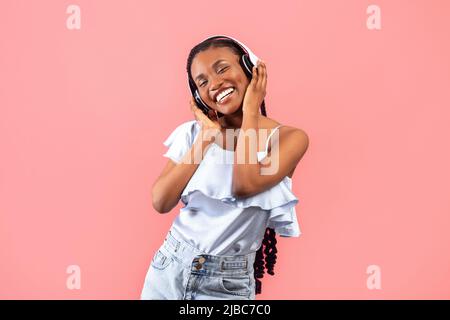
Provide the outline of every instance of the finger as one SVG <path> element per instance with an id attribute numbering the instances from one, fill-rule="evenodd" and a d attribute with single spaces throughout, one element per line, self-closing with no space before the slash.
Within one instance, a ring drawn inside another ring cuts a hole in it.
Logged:
<path id="1" fill-rule="evenodd" d="M 197 108 L 198 112 L 196 113 L 199 120 L 205 123 L 207 123 L 211 121 L 209 117 L 202 112 L 204 111 L 201 111 L 201 110 Z"/>
<path id="2" fill-rule="evenodd" d="M 192 109 L 196 114 L 199 110 L 200 112 L 200 110 L 197 104 L 194 99 L 193 97 L 191 100 L 191 107 Z"/>
<path id="3" fill-rule="evenodd" d="M 252 73 L 252 78 L 251 82 L 256 83 L 258 79 L 257 68 L 257 66 L 253 66 Z"/>
<path id="4" fill-rule="evenodd" d="M 193 97 L 191 97 L 189 101 L 191 108 L 195 106 L 196 104 Z"/>
<path id="5" fill-rule="evenodd" d="M 265 92 L 265 90 L 267 83 L 267 68 L 265 63 L 263 60 L 263 75 L 262 79 L 263 77 L 262 84 L 262 88 Z"/>
<path id="6" fill-rule="evenodd" d="M 191 101 L 191 110 L 193 113 L 196 120 L 198 121 L 200 120 L 199 115 L 199 114 L 203 114 L 199 108 L 197 106 L 193 99 Z"/>
<path id="7" fill-rule="evenodd" d="M 196 106 L 195 102 L 193 102 L 192 98 L 190 101 L 190 105 L 191 111 L 195 114 L 197 113 L 197 109 L 198 109 Z"/>
<path id="8" fill-rule="evenodd" d="M 262 85 L 262 81 L 264 76 L 264 72 L 262 62 L 260 59 L 258 62 L 258 79 L 257 88 L 260 89 L 261 89 Z"/>

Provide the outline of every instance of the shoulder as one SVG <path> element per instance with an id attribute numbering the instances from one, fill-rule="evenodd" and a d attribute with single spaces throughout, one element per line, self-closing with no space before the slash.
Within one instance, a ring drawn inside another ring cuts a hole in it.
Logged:
<path id="1" fill-rule="evenodd" d="M 289 126 L 284 126 L 284 125 L 279 128 L 279 137 L 280 149 L 282 144 L 284 149 L 290 153 L 297 154 L 299 159 L 301 158 L 306 151 L 309 145 L 309 138 L 307 134 L 304 130 L 297 128 Z"/>
<path id="2" fill-rule="evenodd" d="M 294 141 L 301 144 L 301 145 L 305 145 L 306 143 L 306 147 L 309 143 L 309 137 L 305 131 L 299 128 L 292 127 L 288 126 L 284 126 L 285 128 L 285 132 L 284 130 L 285 136 L 286 136 L 292 141 Z M 282 126 L 280 129 L 283 128 Z"/>
<path id="3" fill-rule="evenodd" d="M 187 142 L 188 144 L 192 143 L 193 140 L 198 132 L 199 132 L 200 126 L 196 120 L 190 120 L 177 124 L 176 126 L 169 135 L 164 144 L 168 145 L 172 143 L 177 140 L 181 142 Z"/>
<path id="4" fill-rule="evenodd" d="M 197 120 L 189 120 L 177 125 L 177 126 L 174 131 L 175 132 L 182 132 L 185 134 L 191 135 L 195 135 L 201 128 Z"/>
<path id="5" fill-rule="evenodd" d="M 287 161 L 293 165 L 293 169 L 289 173 L 288 175 L 291 179 L 292 177 L 297 165 L 303 157 L 307 150 L 309 145 L 309 138 L 307 134 L 304 130 L 290 126 L 284 126 L 284 125 L 278 129 L 280 130 L 279 137 L 279 142 L 280 150 L 286 157 Z"/>
<path id="6" fill-rule="evenodd" d="M 174 131 L 192 131 L 196 129 L 198 125 L 198 122 L 195 120 L 191 120 L 187 121 L 180 123 L 176 126 Z"/>
<path id="7" fill-rule="evenodd" d="M 282 125 L 278 130 L 279 130 L 278 142 L 281 149 L 279 150 L 285 150 L 282 152 L 289 154 L 295 158 L 297 163 L 301 159 L 307 150 L 309 145 L 309 138 L 306 132 L 302 129 L 286 125 Z M 271 147 L 269 144 L 268 150 L 270 153 Z"/>
<path id="8" fill-rule="evenodd" d="M 309 142 L 309 138 L 306 132 L 302 129 L 287 125 L 279 122 L 273 119 L 264 116 L 262 122 L 264 127 L 273 129 L 279 126 L 278 131 L 279 129 L 279 135 L 280 139 L 287 140 L 289 141 L 289 144 L 294 144 L 298 146 L 308 146 Z"/>

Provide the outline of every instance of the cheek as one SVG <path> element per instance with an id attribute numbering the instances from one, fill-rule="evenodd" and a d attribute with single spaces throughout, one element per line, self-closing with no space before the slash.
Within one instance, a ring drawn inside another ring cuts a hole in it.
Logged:
<path id="1" fill-rule="evenodd" d="M 245 92 L 245 91 L 249 84 L 249 80 L 248 79 L 245 75 L 246 74 L 240 74 L 235 77 L 235 79 L 236 83 L 240 92 L 240 93 Z"/>
<path id="2" fill-rule="evenodd" d="M 247 78 L 245 78 L 247 77 L 243 78 L 241 82 L 239 84 L 239 94 L 244 95 L 250 82 L 249 82 Z"/>
<path id="3" fill-rule="evenodd" d="M 207 93 L 206 93 L 202 91 L 200 91 L 200 95 L 202 99 L 208 106 L 214 110 L 217 110 L 215 103 L 210 100 L 212 99 L 208 97 Z"/>

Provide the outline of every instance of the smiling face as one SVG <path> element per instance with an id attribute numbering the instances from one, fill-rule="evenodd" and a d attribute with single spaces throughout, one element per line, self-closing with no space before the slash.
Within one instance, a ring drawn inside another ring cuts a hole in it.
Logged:
<path id="1" fill-rule="evenodd" d="M 246 90 L 250 82 L 239 63 L 240 58 L 231 48 L 225 47 L 211 47 L 206 50 L 199 52 L 192 61 L 191 70 L 191 74 L 198 89 L 201 97 L 204 102 L 213 109 L 226 115 L 236 112 L 242 105 Z"/>

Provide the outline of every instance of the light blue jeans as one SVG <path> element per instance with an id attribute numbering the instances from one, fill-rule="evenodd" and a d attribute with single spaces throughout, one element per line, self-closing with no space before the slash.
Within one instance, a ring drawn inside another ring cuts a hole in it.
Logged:
<path id="1" fill-rule="evenodd" d="M 256 251 L 246 255 L 224 256 L 212 255 L 204 253 L 181 239 L 174 230 L 170 230 L 167 235 L 161 247 L 156 251 L 146 275 L 141 295 L 141 300 L 255 300 L 255 283 L 253 267 Z"/>

